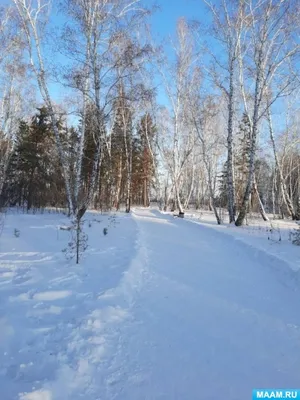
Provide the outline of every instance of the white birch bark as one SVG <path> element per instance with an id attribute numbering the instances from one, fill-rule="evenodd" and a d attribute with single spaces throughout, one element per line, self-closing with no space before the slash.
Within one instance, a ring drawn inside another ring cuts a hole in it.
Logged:
<path id="1" fill-rule="evenodd" d="M 0 6 L 0 45 L 1 49 L 0 60 L 0 78 L 3 85 L 0 89 L 0 119 L 1 123 L 0 132 L 3 146 L 0 161 L 0 196 L 2 195 L 3 187 L 6 180 L 7 171 L 9 166 L 10 159 L 14 151 L 15 141 L 15 136 L 21 116 L 22 105 L 26 102 L 21 98 L 26 79 L 22 63 L 18 60 L 22 58 L 22 48 L 20 40 L 21 36 L 14 26 L 13 19 L 13 11 L 11 6 L 3 7 Z"/>
<path id="2" fill-rule="evenodd" d="M 72 196 L 69 173 L 58 128 L 58 120 L 56 116 L 52 100 L 50 96 L 46 77 L 46 73 L 43 56 L 42 57 L 41 40 L 39 26 L 41 24 L 40 15 L 50 4 L 40 0 L 36 0 L 35 5 L 30 1 L 26 0 L 12 0 L 17 9 L 27 42 L 27 49 L 29 53 L 29 58 L 31 66 L 35 74 L 42 97 L 48 109 L 51 120 L 52 127 L 55 137 L 65 183 L 66 192 L 68 204 L 71 213 L 75 212 Z"/>
<path id="3" fill-rule="evenodd" d="M 235 222 L 236 214 L 236 206 L 234 174 L 234 130 L 235 108 L 237 93 L 236 77 L 238 68 L 238 59 L 240 55 L 239 51 L 242 32 L 244 28 L 245 18 L 244 12 L 245 6 L 243 1 L 237 1 L 233 7 L 231 1 L 223 0 L 218 8 L 207 0 L 204 0 L 208 7 L 213 17 L 214 32 L 219 43 L 224 49 L 226 56 L 226 61 L 223 63 L 220 62 L 217 54 L 212 54 L 214 65 L 212 73 L 215 83 L 225 94 L 227 103 L 227 110 L 228 114 L 227 119 L 227 191 L 228 203 L 229 223 Z M 228 81 L 227 86 L 223 81 Z M 225 80 L 223 74 L 225 70 Z"/>
<path id="4" fill-rule="evenodd" d="M 263 220 L 265 221 L 269 221 L 269 219 L 265 211 L 264 206 L 261 199 L 258 189 L 256 179 L 254 175 L 253 189 L 256 195 L 258 202 L 259 206 L 259 210 Z"/>
<path id="5" fill-rule="evenodd" d="M 190 200 L 194 190 L 195 180 L 195 170 L 196 166 L 195 165 L 194 158 L 193 156 L 192 163 L 192 172 L 190 188 L 184 205 L 185 210 L 188 206 L 190 202 Z"/>
<path id="6" fill-rule="evenodd" d="M 275 162 L 276 170 L 278 171 L 279 183 L 283 200 L 287 207 L 288 213 L 292 216 L 293 220 L 295 218 L 295 214 L 293 204 L 291 200 L 286 186 L 284 177 L 283 176 L 282 168 L 280 164 L 277 152 L 276 143 L 275 141 L 271 113 L 270 106 L 267 111 L 267 117 L 269 128 L 270 139 L 272 144 L 273 153 Z"/>
<path id="7" fill-rule="evenodd" d="M 192 152 L 196 142 L 194 131 L 189 124 L 187 115 L 188 109 L 188 92 L 192 83 L 191 80 L 191 75 L 193 71 L 193 65 L 197 57 L 193 52 L 193 38 L 185 21 L 182 19 L 178 21 L 177 30 L 177 42 L 173 47 L 176 57 L 176 64 L 166 67 L 163 63 L 158 67 L 166 94 L 169 100 L 170 106 L 167 114 L 162 116 L 159 122 L 160 128 L 164 133 L 158 148 L 161 154 L 164 159 L 170 175 L 177 205 L 182 217 L 184 213 L 184 208 L 180 196 L 183 180 L 183 172 L 186 164 L 190 161 Z"/>
<path id="8" fill-rule="evenodd" d="M 132 169 L 132 161 L 131 142 L 131 138 L 128 134 L 130 121 L 128 121 L 129 115 L 124 115 L 126 111 L 126 114 L 131 112 L 130 110 L 124 109 L 123 110 L 123 116 L 122 114 L 123 120 L 123 136 L 125 153 L 126 175 L 126 212 L 128 213 L 130 212 L 131 202 L 131 191 Z"/>
<path id="9" fill-rule="evenodd" d="M 261 120 L 265 115 L 270 106 L 281 96 L 288 91 L 292 89 L 295 79 L 293 74 L 287 75 L 280 85 L 275 86 L 274 79 L 279 72 L 283 72 L 299 52 L 300 48 L 299 44 L 295 44 L 292 38 L 293 34 L 291 28 L 287 22 L 292 15 L 292 9 L 281 1 L 276 3 L 271 0 L 262 3 L 254 1 L 250 1 L 248 5 L 248 18 L 250 29 L 247 38 L 251 45 L 246 50 L 253 63 L 249 68 L 252 72 L 254 79 L 254 92 L 252 96 L 252 111 L 250 120 L 251 124 L 251 137 L 249 170 L 246 187 L 240 211 L 236 223 L 237 226 L 242 225 L 247 213 L 247 209 L 254 180 L 255 161 L 256 155 L 259 126 Z M 244 77 L 241 81 L 244 102 L 246 103 L 245 110 L 250 116 L 250 107 L 245 94 L 248 91 L 244 89 L 245 82 Z M 274 96 L 270 101 L 264 102 L 268 91 L 273 87 Z M 249 98 L 249 93 L 253 84 L 252 80 L 248 78 L 249 87 L 247 98 Z M 248 71 L 246 64 L 239 63 L 245 71 Z M 244 70 L 239 74 L 244 76 Z"/>

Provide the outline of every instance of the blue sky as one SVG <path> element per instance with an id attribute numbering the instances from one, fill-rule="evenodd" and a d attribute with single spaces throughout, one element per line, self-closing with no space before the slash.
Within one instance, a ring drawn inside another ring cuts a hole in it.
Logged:
<path id="1" fill-rule="evenodd" d="M 151 22 L 153 38 L 159 42 L 170 37 L 174 38 L 176 34 L 176 27 L 178 19 L 184 17 L 188 22 L 195 20 L 199 21 L 202 28 L 208 25 L 208 21 L 210 21 L 211 17 L 204 0 L 158 0 L 159 7 L 157 11 L 152 15 Z M 158 95 L 157 99 L 159 104 L 167 104 L 168 102 L 163 90 L 158 90 Z M 165 45 L 166 54 L 172 58 L 173 53 L 170 47 Z M 149 5 L 152 0 L 144 0 L 145 4 Z"/>
<path id="2" fill-rule="evenodd" d="M 160 42 L 170 36 L 174 37 L 176 30 L 176 23 L 180 17 L 184 17 L 188 20 L 199 20 L 202 26 L 208 25 L 211 17 L 203 0 L 141 0 L 146 6 L 150 7 L 156 3 L 159 7 L 152 16 L 150 23 L 151 23 L 153 36 L 155 41 Z M 52 80 L 50 86 L 51 94 L 58 103 L 63 102 L 68 91 L 60 85 L 55 84 Z M 52 0 L 54 6 L 51 26 L 59 25 L 63 22 L 63 17 L 55 13 L 55 5 L 58 4 L 58 0 Z M 278 114 L 277 119 L 283 123 L 282 112 L 284 108 L 279 100 L 273 110 Z M 158 101 L 160 104 L 168 102 L 162 90 L 158 90 Z M 63 56 L 56 54 L 55 56 L 51 55 L 53 61 L 57 60 L 62 61 Z M 0 5 L 11 4 L 11 0 L 0 0 Z M 209 44 L 212 46 L 218 46 L 214 40 L 208 39 Z M 222 51 L 220 47 L 220 57 L 222 57 Z"/>
<path id="3" fill-rule="evenodd" d="M 160 36 L 164 36 L 171 35 L 175 33 L 177 19 L 181 17 L 185 17 L 189 20 L 197 19 L 200 20 L 205 20 L 208 14 L 203 0 L 161 0 L 159 6 L 160 9 L 156 12 L 152 18 L 153 31 Z M 145 3 L 150 3 L 146 0 Z"/>
<path id="4" fill-rule="evenodd" d="M 203 0 L 141 0 L 148 7 L 152 7 L 154 4 L 158 6 L 150 19 L 150 24 L 152 29 L 153 39 L 159 43 L 170 37 L 174 37 L 176 32 L 176 25 L 179 18 L 184 17 L 188 20 L 194 20 L 207 21 L 208 13 Z M 59 85 L 50 82 L 50 89 L 57 102 L 62 102 L 67 90 Z M 55 5 L 55 0 L 53 2 L 53 12 L 51 20 L 51 26 L 59 25 L 63 22 L 63 18 L 57 11 Z M 158 93 L 158 100 L 160 103 L 166 100 L 162 93 Z M 58 54 L 56 56 L 58 60 L 62 61 L 63 57 Z"/>

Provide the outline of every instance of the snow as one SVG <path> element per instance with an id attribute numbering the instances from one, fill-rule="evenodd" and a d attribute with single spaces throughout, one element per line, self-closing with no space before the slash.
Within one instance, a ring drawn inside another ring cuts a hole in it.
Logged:
<path id="1" fill-rule="evenodd" d="M 232 224 L 225 223 L 221 225 L 217 225 L 215 218 L 212 212 L 204 211 L 198 211 L 194 210 L 186 212 L 186 217 L 189 221 L 216 229 L 232 236 L 238 241 L 240 241 L 252 247 L 252 251 L 256 252 L 256 254 L 262 256 L 266 253 L 278 259 L 281 263 L 295 271 L 300 271 L 300 256 L 299 247 L 292 244 L 292 233 L 298 228 L 296 223 L 290 220 L 274 219 L 272 215 L 268 215 L 269 221 L 264 222 L 260 216 L 254 216 L 248 219 L 248 224 L 241 227 L 237 227 Z"/>
<path id="2" fill-rule="evenodd" d="M 31 215 L 8 213 L 0 242 L 0 374 L 1 400 L 111 400 L 216 399 L 221 397 L 236 400 L 251 398 L 252 389 L 259 387 L 299 387 L 300 355 L 299 270 L 299 249 L 288 241 L 288 227 L 281 226 L 282 241 L 268 240 L 266 231 L 256 225 L 251 228 L 218 227 L 202 216 L 200 224 L 197 215 L 190 215 L 188 220 L 182 220 L 155 210 L 138 208 L 130 215 L 120 213 L 113 219 L 108 215 L 90 213 L 86 214 L 85 230 L 89 237 L 89 246 L 79 266 L 66 259 L 62 251 L 66 247 L 71 232 L 59 228 L 69 225 L 67 218 L 60 214 Z M 15 238 L 14 229 L 20 230 L 20 236 Z M 103 227 L 108 227 L 108 235 L 103 235 Z"/>

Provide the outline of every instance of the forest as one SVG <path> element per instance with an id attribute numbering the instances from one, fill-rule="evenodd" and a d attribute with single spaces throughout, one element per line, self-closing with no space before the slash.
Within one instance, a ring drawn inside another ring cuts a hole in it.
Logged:
<path id="1" fill-rule="evenodd" d="M 299 380 L 300 360 L 300 0 L 0 0 L 0 400 L 239 400 L 269 398 L 299 398 Z"/>
<path id="2" fill-rule="evenodd" d="M 89 208 L 105 211 L 124 209 L 128 212 L 135 205 L 146 207 L 155 201 L 163 211 L 171 210 L 183 218 L 186 209 L 192 208 L 212 210 L 218 224 L 229 222 L 239 226 L 245 223 L 248 214 L 257 213 L 265 221 L 272 217 L 300 220 L 300 130 L 299 126 L 300 48 L 300 3 L 294 0 L 233 0 L 203 1 L 205 12 L 191 20 L 182 16 L 168 36 L 158 38 L 152 24 L 153 17 L 160 12 L 160 5 L 140 0 L 67 0 L 57 1 L 31 0 L 11 0 L 0 7 L 0 205 L 3 210 L 8 207 L 21 207 L 27 211 L 50 207 L 65 208 L 78 224 Z"/>

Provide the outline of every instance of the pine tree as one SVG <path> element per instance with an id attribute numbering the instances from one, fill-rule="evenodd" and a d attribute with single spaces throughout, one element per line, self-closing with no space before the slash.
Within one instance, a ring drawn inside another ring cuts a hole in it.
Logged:
<path id="1" fill-rule="evenodd" d="M 223 166 L 222 170 L 218 178 L 219 190 L 219 200 L 221 207 L 222 207 L 226 208 L 228 204 L 228 197 L 227 172 L 228 170 L 227 165 L 227 161 L 226 161 Z"/>
<path id="2" fill-rule="evenodd" d="M 251 127 L 248 115 L 244 112 L 239 126 L 239 130 L 237 134 L 238 138 L 238 142 L 236 147 L 234 164 L 235 170 L 235 178 L 236 198 L 236 202 L 238 209 L 242 203 L 243 198 L 243 194 L 245 191 L 249 166 L 250 144 Z"/>
<path id="3" fill-rule="evenodd" d="M 18 204 L 26 207 L 28 211 L 33 207 L 44 207 L 48 204 L 57 204 L 58 198 L 54 196 L 54 193 L 61 193 L 62 175 L 55 149 L 55 144 L 48 113 L 46 108 L 39 108 L 37 114 L 32 118 L 30 122 L 22 121 L 20 123 L 16 139 L 15 150 L 11 158 L 8 171 L 8 178 L 5 187 L 6 195 L 10 200 L 11 204 Z"/>

